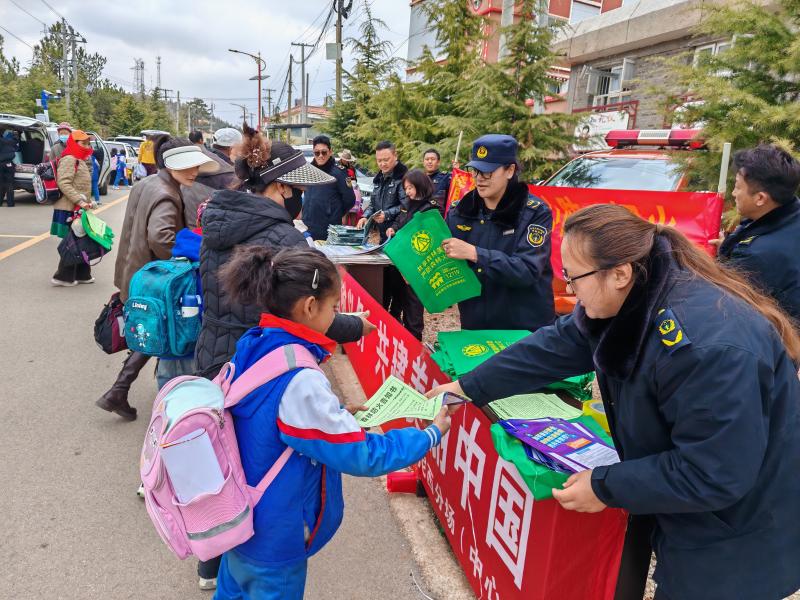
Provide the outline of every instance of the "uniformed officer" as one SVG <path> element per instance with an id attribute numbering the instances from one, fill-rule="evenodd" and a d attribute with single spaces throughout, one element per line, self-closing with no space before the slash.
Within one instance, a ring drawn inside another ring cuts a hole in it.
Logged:
<path id="1" fill-rule="evenodd" d="M 740 270 L 752 281 L 776 300 L 783 309 L 796 319 L 800 321 L 800 202 L 795 194 L 800 183 L 800 164 L 788 153 L 772 145 L 762 145 L 755 148 L 737 152 L 734 157 L 736 176 L 733 194 L 737 210 L 743 219 L 738 228 L 724 240 L 719 249 L 720 260 Z"/>
<path id="2" fill-rule="evenodd" d="M 447 390 L 468 395 L 478 407 L 498 398 L 531 392 L 559 380 L 595 369 L 612 433 L 621 462 L 572 475 L 554 497 L 565 509 L 596 513 L 607 506 L 624 508 L 632 515 L 653 515 L 657 600 L 781 599 L 800 588 L 800 519 L 796 518 L 800 489 L 800 387 L 796 365 L 800 355 L 800 339 L 786 316 L 740 276 L 721 268 L 674 228 L 651 224 L 616 205 L 596 205 L 579 210 L 566 221 L 562 250 L 565 280 L 579 301 L 575 311 L 496 355 L 457 382 L 431 390 L 431 395 Z"/>
<path id="3" fill-rule="evenodd" d="M 423 165 L 425 173 L 430 179 L 434 188 L 433 198 L 439 207 L 440 212 L 444 214 L 445 207 L 451 181 L 451 172 L 443 172 L 439 170 L 441 161 L 440 153 L 434 148 L 428 148 L 423 155 Z"/>
<path id="4" fill-rule="evenodd" d="M 471 161 L 467 165 L 476 180 L 476 187 L 448 212 L 447 221 L 454 238 L 444 240 L 442 245 L 447 256 L 467 260 L 483 285 L 481 296 L 459 303 L 461 326 L 465 329 L 502 329 L 533 330 L 551 323 L 555 317 L 552 284 L 552 269 L 550 265 L 552 217 L 547 205 L 529 194 L 527 185 L 519 180 L 519 166 L 517 160 L 518 143 L 511 135 L 492 135 L 480 137 L 473 144 Z"/>

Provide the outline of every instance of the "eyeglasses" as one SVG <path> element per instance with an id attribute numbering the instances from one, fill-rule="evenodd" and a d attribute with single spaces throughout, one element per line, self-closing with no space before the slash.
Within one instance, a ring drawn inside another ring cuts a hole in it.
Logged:
<path id="1" fill-rule="evenodd" d="M 468 171 L 473 177 L 477 178 L 490 179 L 497 170 L 486 172 L 477 169 L 473 167 L 468 167 Z"/>
<path id="2" fill-rule="evenodd" d="M 574 282 L 579 279 L 591 276 L 602 271 L 603 269 L 592 270 L 592 271 L 576 276 L 570 277 L 567 272 L 566 269 L 562 268 L 562 274 L 568 288 L 574 293 Z"/>
<path id="3" fill-rule="evenodd" d="M 313 151 L 313 155 L 316 156 L 325 156 L 331 153 L 327 150 L 322 150 L 320 151 Z"/>

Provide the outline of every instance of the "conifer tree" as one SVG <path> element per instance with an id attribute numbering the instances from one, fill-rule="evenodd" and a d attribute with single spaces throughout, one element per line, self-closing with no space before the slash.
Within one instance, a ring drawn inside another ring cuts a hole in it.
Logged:
<path id="1" fill-rule="evenodd" d="M 689 91 L 690 102 L 685 110 L 675 115 L 676 119 L 687 124 L 700 124 L 710 153 L 692 153 L 690 168 L 695 188 L 716 189 L 719 173 L 722 145 L 731 141 L 734 150 L 751 147 L 763 142 L 776 143 L 797 156 L 800 147 L 800 38 L 795 34 L 800 18 L 800 4 L 792 0 L 782 0 L 767 5 L 750 1 L 729 5 L 708 4 L 704 9 L 708 11 L 695 33 L 733 41 L 731 48 L 712 56 L 699 56 L 697 60 L 689 53 L 672 63 L 680 88 Z M 668 102 L 671 112 L 681 100 L 673 98 Z M 735 174 L 730 172 L 731 181 Z"/>
<path id="2" fill-rule="evenodd" d="M 114 135 L 138 135 L 142 129 L 146 129 L 147 119 L 147 112 L 144 106 L 131 95 L 125 95 L 119 102 L 116 107 L 112 116 L 111 129 Z"/>

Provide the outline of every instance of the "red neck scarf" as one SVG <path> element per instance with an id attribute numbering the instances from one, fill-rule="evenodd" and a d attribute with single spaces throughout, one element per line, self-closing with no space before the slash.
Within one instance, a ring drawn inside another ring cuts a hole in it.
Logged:
<path id="1" fill-rule="evenodd" d="M 90 147 L 87 148 L 82 146 L 70 135 L 66 144 L 66 146 L 62 156 L 70 155 L 81 161 L 86 161 L 92 154 L 94 150 Z"/>
<path id="2" fill-rule="evenodd" d="M 268 313 L 263 313 L 258 327 L 267 328 L 275 328 L 282 329 L 288 333 L 306 341 L 310 342 L 319 346 L 326 350 L 329 354 L 333 354 L 337 343 L 324 335 L 306 326 L 287 319 L 284 319 Z"/>

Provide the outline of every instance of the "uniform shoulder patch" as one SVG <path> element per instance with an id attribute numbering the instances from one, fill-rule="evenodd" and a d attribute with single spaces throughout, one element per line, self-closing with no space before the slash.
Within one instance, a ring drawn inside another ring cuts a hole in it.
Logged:
<path id="1" fill-rule="evenodd" d="M 461 231 L 467 232 L 472 230 L 472 227 L 470 226 L 459 224 L 455 226 L 457 227 L 456 228 Z"/>
<path id="2" fill-rule="evenodd" d="M 529 198 L 526 204 L 527 207 L 535 209 L 541 206 L 541 201 L 538 200 L 533 198 Z"/>
<path id="3" fill-rule="evenodd" d="M 538 224 L 532 224 L 528 226 L 527 240 L 532 247 L 541 247 L 545 242 L 548 232 L 546 228 Z"/>
<path id="4" fill-rule="evenodd" d="M 658 312 L 655 322 L 661 342 L 668 350 L 671 355 L 677 349 L 691 344 L 691 342 L 671 309 L 665 309 L 661 308 Z"/>

